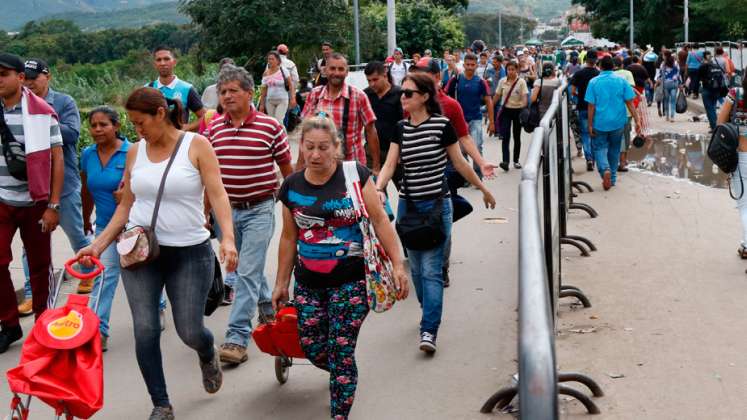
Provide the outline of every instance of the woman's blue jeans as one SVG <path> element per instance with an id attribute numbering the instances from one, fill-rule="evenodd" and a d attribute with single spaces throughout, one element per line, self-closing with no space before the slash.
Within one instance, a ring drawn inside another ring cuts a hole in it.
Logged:
<path id="1" fill-rule="evenodd" d="M 418 300 L 422 308 L 422 317 L 419 331 L 437 334 L 441 321 L 443 302 L 443 265 L 445 245 L 451 235 L 452 219 L 452 202 L 447 196 L 442 201 L 443 228 L 448 238 L 444 242 L 435 248 L 426 251 L 407 249 L 411 274 Z M 411 201 L 417 211 L 422 213 L 431 212 L 438 200 Z M 400 199 L 398 206 L 398 221 L 405 215 L 407 206 L 404 199 Z"/>
<path id="2" fill-rule="evenodd" d="M 164 286 L 171 304 L 172 312 L 177 333 L 183 342 L 198 353 L 200 359 L 204 362 L 210 361 L 214 356 L 213 335 L 204 325 L 204 311 L 209 290 L 212 284 L 215 266 L 214 261 L 215 257 L 209 239 L 200 244 L 184 247 L 175 247 L 161 246 L 159 257 L 151 263 L 133 270 L 122 269 L 122 279 L 133 318 L 137 360 L 154 406 L 170 406 L 163 368 L 160 343 L 161 329 L 159 319 L 159 302 Z"/>
<path id="3" fill-rule="evenodd" d="M 96 312 L 100 320 L 100 331 L 103 336 L 109 337 L 109 322 L 113 301 L 118 283 L 120 274 L 120 264 L 119 255 L 116 249 L 116 242 L 112 242 L 100 255 L 100 260 L 105 268 L 104 275 L 96 278 L 90 297 L 90 305 L 93 309 L 97 303 L 96 299 L 99 295 L 99 290 L 103 285 Z M 96 226 L 96 236 L 99 236 L 106 226 Z"/>
<path id="4" fill-rule="evenodd" d="M 674 118 L 676 111 L 676 101 L 678 90 L 678 83 L 675 81 L 665 81 L 664 84 L 664 116 L 667 117 Z"/>

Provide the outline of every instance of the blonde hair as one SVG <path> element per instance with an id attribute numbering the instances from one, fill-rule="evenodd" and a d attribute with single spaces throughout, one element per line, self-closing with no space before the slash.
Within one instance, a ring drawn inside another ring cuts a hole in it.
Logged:
<path id="1" fill-rule="evenodd" d="M 304 119 L 301 125 L 301 137 L 300 141 L 302 144 L 307 133 L 313 130 L 321 130 L 327 133 L 332 141 L 334 147 L 339 149 L 340 144 L 340 140 L 338 136 L 338 131 L 334 122 L 334 121 L 323 112 L 321 112 L 316 115 Z M 338 158 L 342 158 L 340 155 Z"/>

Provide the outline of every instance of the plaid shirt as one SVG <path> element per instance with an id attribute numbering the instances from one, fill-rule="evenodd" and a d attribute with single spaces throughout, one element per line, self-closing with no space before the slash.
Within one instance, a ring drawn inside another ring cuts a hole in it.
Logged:
<path id="1" fill-rule="evenodd" d="M 345 102 L 344 98 L 350 97 L 348 125 L 346 135 L 345 160 L 355 160 L 364 165 L 366 164 L 366 156 L 363 141 L 363 128 L 376 121 L 376 117 L 368 98 L 362 90 L 344 83 L 338 97 L 332 98 L 329 94 L 327 85 L 314 88 L 307 98 L 302 114 L 303 118 L 313 116 L 318 112 L 323 111 L 332 117 L 338 129 L 342 130 L 343 114 Z"/>

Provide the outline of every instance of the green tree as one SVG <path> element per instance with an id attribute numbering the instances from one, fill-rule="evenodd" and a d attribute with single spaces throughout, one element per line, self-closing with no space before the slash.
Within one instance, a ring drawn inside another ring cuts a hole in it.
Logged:
<path id="1" fill-rule="evenodd" d="M 451 49 L 463 47 L 466 42 L 464 27 L 460 18 L 452 13 L 446 8 L 426 2 L 413 0 L 397 3 L 397 36 L 398 44 L 407 54 L 411 54 L 429 49 L 440 51 L 447 48 Z"/>

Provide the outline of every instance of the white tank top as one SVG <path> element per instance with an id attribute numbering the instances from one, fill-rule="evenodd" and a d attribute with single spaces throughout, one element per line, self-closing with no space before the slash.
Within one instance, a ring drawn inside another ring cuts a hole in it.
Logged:
<path id="1" fill-rule="evenodd" d="M 210 237 L 209 231 L 205 228 L 204 203 L 204 188 L 199 171 L 194 167 L 189 158 L 189 149 L 195 134 L 187 131 L 167 176 L 155 230 L 159 244 L 164 246 L 185 247 L 202 243 Z M 168 159 L 156 164 L 150 161 L 147 155 L 147 141 L 140 141 L 138 145 L 137 156 L 131 172 L 130 186 L 135 198 L 129 217 L 129 226 L 150 226 L 157 193 Z"/>

